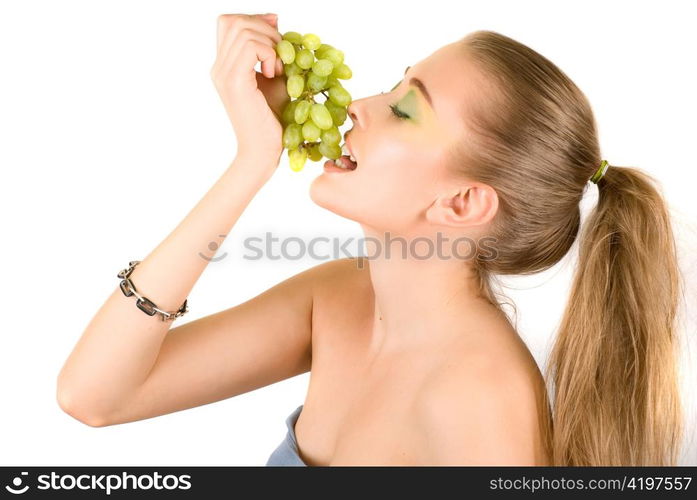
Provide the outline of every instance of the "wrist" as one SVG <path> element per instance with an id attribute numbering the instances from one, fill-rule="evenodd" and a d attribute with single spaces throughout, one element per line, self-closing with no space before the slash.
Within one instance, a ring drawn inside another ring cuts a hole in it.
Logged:
<path id="1" fill-rule="evenodd" d="M 239 152 L 230 164 L 228 170 L 234 172 L 242 183 L 262 186 L 272 175 L 279 163 L 276 159 L 263 155 L 257 154 L 243 154 Z"/>
<path id="2" fill-rule="evenodd" d="M 256 163 L 264 165 L 278 165 L 284 149 L 276 150 L 271 150 L 255 149 L 249 150 L 238 148 L 236 155 L 236 159 L 240 159 L 242 161 Z"/>

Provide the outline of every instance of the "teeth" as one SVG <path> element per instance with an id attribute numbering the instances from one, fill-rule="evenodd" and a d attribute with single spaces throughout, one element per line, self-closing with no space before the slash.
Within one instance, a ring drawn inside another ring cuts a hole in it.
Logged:
<path id="1" fill-rule="evenodd" d="M 357 162 L 357 161 L 353 155 L 351 153 L 348 148 L 346 144 L 344 143 L 341 148 L 342 154 L 348 156 L 349 156 L 352 161 Z"/>

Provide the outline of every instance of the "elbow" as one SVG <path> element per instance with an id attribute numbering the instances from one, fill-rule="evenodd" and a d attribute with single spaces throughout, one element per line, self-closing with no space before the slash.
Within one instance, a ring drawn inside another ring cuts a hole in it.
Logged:
<path id="1" fill-rule="evenodd" d="M 91 427 L 103 427 L 110 425 L 106 419 L 98 415 L 85 411 L 85 407 L 75 395 L 59 385 L 56 392 L 56 399 L 59 407 L 64 412 L 80 422 Z"/>

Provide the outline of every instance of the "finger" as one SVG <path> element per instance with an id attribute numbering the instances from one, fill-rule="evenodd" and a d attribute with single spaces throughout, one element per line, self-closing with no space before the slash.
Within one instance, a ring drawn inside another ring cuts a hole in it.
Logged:
<path id="1" fill-rule="evenodd" d="M 261 67 L 262 73 L 269 78 L 275 78 L 275 68 L 276 67 L 275 62 L 277 58 L 273 57 L 262 61 Z"/>
<path id="2" fill-rule="evenodd" d="M 219 50 L 223 47 L 228 47 L 233 40 L 236 33 L 243 29 L 249 29 L 261 32 L 266 35 L 276 43 L 280 42 L 282 38 L 281 34 L 273 27 L 261 17 L 257 16 L 231 14 L 221 16 L 220 26 L 222 31 Z"/>
<path id="3" fill-rule="evenodd" d="M 282 40 L 282 36 L 274 26 L 263 17 L 255 15 L 247 20 L 251 23 L 272 39 L 276 44 Z"/>
<path id="4" fill-rule="evenodd" d="M 261 16 L 266 20 L 278 31 L 278 19 L 277 15 L 273 14 L 266 14 Z M 284 74 L 284 68 L 282 60 L 278 57 L 274 66 L 275 76 L 280 76 Z"/>
<path id="5" fill-rule="evenodd" d="M 238 57 L 238 55 L 244 48 L 245 43 L 251 39 L 269 46 L 275 52 L 273 41 L 261 33 L 247 29 L 243 29 L 235 36 L 235 40 L 231 45 L 225 54 L 216 64 L 221 69 L 225 71 L 229 71 L 233 64 L 237 64 L 236 62 L 232 62 Z"/>
<path id="6" fill-rule="evenodd" d="M 249 62 L 249 59 L 245 59 L 242 55 L 245 51 L 249 52 L 249 45 L 253 42 L 266 46 L 273 54 L 273 58 L 262 65 L 261 70 L 264 75 L 273 78 L 273 66 L 279 58 L 273 46 L 273 42 L 261 34 L 253 31 L 242 31 L 239 36 L 231 48 L 222 64 L 221 68 L 225 74 L 236 68 L 243 72 L 248 68 L 244 65 Z M 254 60 L 252 65 L 249 69 L 253 70 L 258 60 Z"/>
<path id="7" fill-rule="evenodd" d="M 262 19 L 269 24 L 272 28 L 278 32 L 279 32 L 279 35 L 280 39 L 275 43 L 278 43 L 278 41 L 282 40 L 282 35 L 281 35 L 279 30 L 278 29 L 277 19 L 273 19 L 264 17 Z"/>
<path id="8" fill-rule="evenodd" d="M 217 42 L 216 51 L 219 53 L 229 32 L 232 23 L 235 18 L 239 18 L 241 16 L 237 14 L 220 14 L 217 19 L 217 29 L 216 27 L 217 35 Z"/>
<path id="9" fill-rule="evenodd" d="M 260 17 L 270 24 L 272 27 L 277 28 L 277 24 L 278 16 L 275 14 L 265 14 L 258 16 Z"/>
<path id="10" fill-rule="evenodd" d="M 282 39 L 280 34 L 260 18 L 253 18 L 250 16 L 243 18 L 238 16 L 232 18 L 227 28 L 227 32 L 224 36 L 222 51 L 222 56 L 219 49 L 218 57 L 223 60 L 227 59 L 231 47 L 235 45 L 237 37 L 245 31 L 249 31 L 268 36 L 269 43 L 277 44 Z M 257 29 L 260 25 L 266 28 L 261 30 Z"/>
<path id="11" fill-rule="evenodd" d="M 278 31 L 278 16 L 275 14 L 265 14 L 261 16 L 261 17 L 268 22 L 274 28 Z M 274 66 L 275 76 L 280 76 L 284 74 L 284 69 L 282 60 L 278 57 Z"/>
<path id="12" fill-rule="evenodd" d="M 244 43 L 243 50 L 239 51 L 237 58 L 231 60 L 232 67 L 236 68 L 240 72 L 240 78 L 250 78 L 256 84 L 255 72 L 254 68 L 257 62 L 261 61 L 262 73 L 270 78 L 273 77 L 273 63 L 276 57 L 275 51 L 270 45 L 254 39 L 250 39 Z"/>

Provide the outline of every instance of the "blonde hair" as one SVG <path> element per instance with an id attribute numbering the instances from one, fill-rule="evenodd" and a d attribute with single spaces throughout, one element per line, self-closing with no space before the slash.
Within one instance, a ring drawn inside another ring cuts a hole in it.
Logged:
<path id="1" fill-rule="evenodd" d="M 467 135 L 451 152 L 461 174 L 494 187 L 499 199 L 499 210 L 492 223 L 492 236 L 496 238 L 494 258 L 476 260 L 482 291 L 496 304 L 490 281 L 494 274 L 528 275 L 548 269 L 565 256 L 578 236 L 579 260 L 570 295 L 547 366 L 546 377 L 554 392 L 546 442 L 553 465 L 596 466 L 675 465 L 681 439 L 682 423 L 676 362 L 676 317 L 681 284 L 669 212 L 654 179 L 640 169 L 611 165 L 598 184 L 599 201 L 580 234 L 580 201 L 588 181 L 601 163 L 595 120 L 587 98 L 559 68 L 534 50 L 508 37 L 491 31 L 475 31 L 459 41 L 465 55 L 481 71 L 487 82 L 487 98 L 469 103 L 465 115 Z"/>

